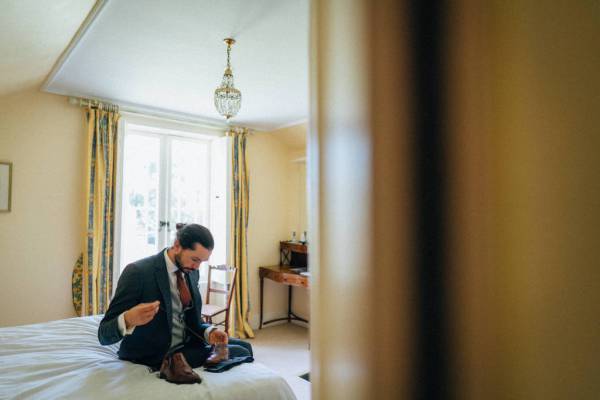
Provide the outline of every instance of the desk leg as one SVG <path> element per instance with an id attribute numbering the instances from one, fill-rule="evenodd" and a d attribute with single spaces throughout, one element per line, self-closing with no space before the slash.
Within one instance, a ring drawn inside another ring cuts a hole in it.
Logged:
<path id="1" fill-rule="evenodd" d="M 288 323 L 291 323 L 292 315 L 292 287 L 290 284 L 288 287 Z"/>
<path id="2" fill-rule="evenodd" d="M 263 295 L 264 279 L 262 276 L 260 279 L 260 316 L 259 329 L 262 329 L 263 321 Z"/>

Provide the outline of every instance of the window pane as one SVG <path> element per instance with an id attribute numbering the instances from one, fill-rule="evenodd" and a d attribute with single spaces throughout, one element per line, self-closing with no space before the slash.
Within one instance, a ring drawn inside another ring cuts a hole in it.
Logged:
<path id="1" fill-rule="evenodd" d="M 171 141 L 170 208 L 169 213 L 172 224 L 179 222 L 188 223 L 197 223 L 208 227 L 210 222 L 209 215 L 210 171 L 209 146 L 208 142 L 175 138 Z M 169 241 L 173 241 L 175 237 L 175 229 L 171 229 Z"/>
<path id="2" fill-rule="evenodd" d="M 121 241 L 121 268 L 129 263 L 156 253 L 159 245 L 158 229 L 159 217 L 159 175 L 160 141 L 158 137 L 143 135 L 127 134 L 124 141 L 124 154 L 123 177 Z"/>

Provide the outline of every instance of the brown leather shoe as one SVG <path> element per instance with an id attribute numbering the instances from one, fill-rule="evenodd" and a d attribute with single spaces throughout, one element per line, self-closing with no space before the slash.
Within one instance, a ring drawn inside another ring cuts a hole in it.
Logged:
<path id="1" fill-rule="evenodd" d="M 164 358 L 161 367 L 159 376 L 161 379 L 165 379 L 169 382 L 179 384 L 184 384 L 201 383 L 202 381 L 199 375 L 193 371 L 191 367 L 187 362 L 184 356 L 180 351 Z"/>
<path id="2" fill-rule="evenodd" d="M 217 344 L 214 345 L 210 355 L 207 359 L 204 364 L 206 366 L 210 366 L 215 365 L 225 360 L 229 359 L 229 352 L 227 344 Z"/>

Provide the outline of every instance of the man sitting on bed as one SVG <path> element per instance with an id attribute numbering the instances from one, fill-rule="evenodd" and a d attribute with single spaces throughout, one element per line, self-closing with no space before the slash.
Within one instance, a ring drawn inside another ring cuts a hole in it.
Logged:
<path id="1" fill-rule="evenodd" d="M 252 350 L 249 343 L 234 339 L 229 339 L 227 334 L 202 321 L 201 314 L 202 301 L 198 286 L 200 264 L 208 260 L 214 247 L 214 238 L 206 227 L 195 224 L 188 224 L 179 229 L 173 245 L 157 254 L 129 264 L 121 274 L 115 294 L 99 327 L 98 335 L 101 345 L 109 345 L 122 340 L 118 353 L 120 358 L 149 366 L 154 370 L 160 369 L 160 377 L 176 383 L 200 383 L 200 377 L 191 369 L 206 364 L 214 364 L 229 358 L 251 356 Z"/>

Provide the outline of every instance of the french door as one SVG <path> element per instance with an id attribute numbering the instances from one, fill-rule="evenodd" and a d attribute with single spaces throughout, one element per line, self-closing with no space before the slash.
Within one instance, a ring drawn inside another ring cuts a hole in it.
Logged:
<path id="1" fill-rule="evenodd" d="M 218 138 L 188 137 L 165 133 L 160 130 L 131 125 L 126 128 L 122 144 L 120 211 L 118 226 L 118 244 L 115 249 L 118 253 L 118 269 L 122 270 L 129 263 L 154 254 L 173 243 L 175 236 L 177 223 L 198 223 L 209 227 L 215 236 L 216 246 L 210 261 L 225 262 L 226 232 L 226 210 L 225 203 L 227 183 L 225 152 L 225 146 Z"/>

